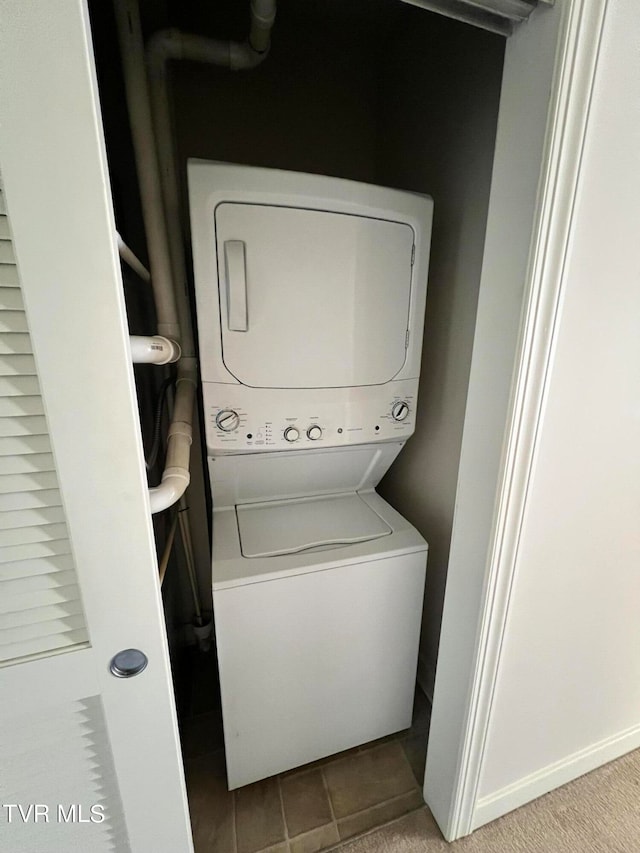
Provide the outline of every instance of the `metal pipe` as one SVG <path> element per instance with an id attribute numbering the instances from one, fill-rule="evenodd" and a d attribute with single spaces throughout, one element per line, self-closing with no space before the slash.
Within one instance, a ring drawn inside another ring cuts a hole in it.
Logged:
<path id="1" fill-rule="evenodd" d="M 196 622 L 198 627 L 203 626 L 203 621 L 199 598 L 195 568 L 195 564 L 190 527 L 187 523 L 186 514 L 188 509 L 185 498 L 183 496 L 180 501 L 180 507 L 178 513 L 178 519 L 185 557 L 186 566 L 194 604 Z"/>
<path id="2" fill-rule="evenodd" d="M 168 536 L 167 537 L 161 560 L 159 564 L 159 577 L 160 585 L 162 586 L 173 546 L 178 522 L 178 513 L 176 512 L 173 517 Z"/>

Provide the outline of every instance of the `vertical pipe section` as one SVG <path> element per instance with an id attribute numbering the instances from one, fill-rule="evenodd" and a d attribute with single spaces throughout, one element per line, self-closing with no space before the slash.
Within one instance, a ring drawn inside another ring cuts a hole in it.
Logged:
<path id="1" fill-rule="evenodd" d="M 201 609 L 199 605 L 199 598 L 192 539 L 189 525 L 188 525 L 186 516 L 188 508 L 184 496 L 180 500 L 178 515 L 180 530 L 185 556 L 188 577 L 195 606 L 195 623 L 197 627 L 202 627 L 204 622 Z"/>
<path id="2" fill-rule="evenodd" d="M 144 62 L 144 51 L 138 6 L 136 0 L 119 0 L 114 6 L 120 44 L 130 124 L 137 169 L 150 264 L 151 279 L 155 300 L 159 334 L 181 342 L 181 334 L 174 292 L 169 244 L 163 206 L 163 200 L 156 151 L 153 139 L 153 128 Z"/>
<path id="3" fill-rule="evenodd" d="M 149 489 L 151 510 L 154 514 L 170 507 L 183 495 L 190 482 L 189 463 L 192 438 L 192 417 L 195 393 L 195 375 L 189 376 L 183 374 L 177 381 L 173 417 L 169 428 L 165 466 L 160 485 Z"/>
<path id="4" fill-rule="evenodd" d="M 154 143 L 167 235 L 178 316 L 182 331 L 181 345 L 185 358 L 196 358 L 191 326 L 186 267 L 180 209 L 180 198 L 168 90 L 168 68 L 167 57 L 180 58 L 180 33 L 172 30 L 159 33 L 152 37 L 147 48 L 146 61 L 149 86 L 150 119 L 152 125 L 149 131 Z"/>
<path id="5" fill-rule="evenodd" d="M 178 522 L 178 513 L 174 512 L 168 535 L 167 536 L 162 556 L 159 565 L 159 577 L 160 585 L 162 586 L 168 565 L 175 538 L 175 535 Z"/>
<path id="6" fill-rule="evenodd" d="M 152 513 L 158 512 L 169 507 L 179 499 L 189 484 L 189 465 L 197 365 L 194 357 L 189 308 L 186 291 L 181 292 L 181 308 L 179 313 L 176 301 L 168 231 L 163 205 L 163 196 L 155 144 L 146 73 L 141 25 L 137 0 L 118 0 L 114 4 L 123 68 L 127 101 L 150 264 L 151 279 L 158 322 L 158 333 L 164 337 L 186 344 L 188 350 L 178 363 L 178 378 L 175 404 L 168 436 L 166 467 L 160 485 L 149 490 Z"/>
<path id="7" fill-rule="evenodd" d="M 270 46 L 270 35 L 276 15 L 276 5 L 275 0 L 252 0 L 251 5 L 251 19 L 250 32 L 248 41 L 254 51 L 261 53 L 267 52 Z"/>

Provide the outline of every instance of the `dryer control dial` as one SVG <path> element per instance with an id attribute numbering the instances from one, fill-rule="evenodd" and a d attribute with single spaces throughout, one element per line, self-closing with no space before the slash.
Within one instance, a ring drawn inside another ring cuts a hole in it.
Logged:
<path id="1" fill-rule="evenodd" d="M 322 435 L 322 430 L 320 426 L 316 425 L 313 425 L 308 428 L 307 433 L 307 437 L 311 440 L 318 440 Z"/>
<path id="2" fill-rule="evenodd" d="M 225 432 L 232 432 L 238 428 L 240 421 L 240 417 L 236 411 L 229 409 L 223 409 L 218 412 L 215 419 L 216 426 L 221 430 Z"/>
<path id="3" fill-rule="evenodd" d="M 299 436 L 299 430 L 294 427 L 287 427 L 284 432 L 284 437 L 286 441 L 290 442 L 294 442 L 298 440 Z"/>
<path id="4" fill-rule="evenodd" d="M 399 401 L 393 404 L 391 412 L 392 418 L 396 421 L 400 422 L 405 420 L 409 414 L 409 404 L 405 401 Z"/>

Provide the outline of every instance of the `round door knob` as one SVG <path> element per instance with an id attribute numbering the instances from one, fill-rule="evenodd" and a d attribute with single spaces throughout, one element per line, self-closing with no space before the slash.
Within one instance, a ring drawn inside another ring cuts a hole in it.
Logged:
<path id="1" fill-rule="evenodd" d="M 284 437 L 286 441 L 290 442 L 294 442 L 298 440 L 299 436 L 299 432 L 297 428 L 293 427 L 287 427 L 284 432 Z"/>
<path id="2" fill-rule="evenodd" d="M 322 430 L 320 426 L 316 425 L 311 425 L 307 431 L 307 435 L 310 440 L 318 440 L 322 435 Z"/>
<path id="3" fill-rule="evenodd" d="M 238 428 L 240 422 L 240 418 L 237 412 L 233 410 L 226 409 L 218 412 L 215 418 L 216 426 L 223 431 L 227 432 L 231 432 Z"/>
<path id="4" fill-rule="evenodd" d="M 127 678 L 132 677 L 142 672 L 146 667 L 148 663 L 148 659 L 144 653 L 137 649 L 126 649 L 117 653 L 112 659 L 109 666 L 110 671 L 115 677 L 122 678 Z"/>
<path id="5" fill-rule="evenodd" d="M 392 405 L 391 413 L 392 417 L 395 421 L 402 421 L 406 419 L 409 413 L 409 406 L 407 402 L 403 401 L 399 401 Z"/>

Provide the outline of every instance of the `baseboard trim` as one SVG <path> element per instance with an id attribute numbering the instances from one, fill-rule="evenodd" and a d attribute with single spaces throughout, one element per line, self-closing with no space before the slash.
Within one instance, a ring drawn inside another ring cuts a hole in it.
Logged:
<path id="1" fill-rule="evenodd" d="M 533 800 L 635 749 L 640 747 L 640 724 L 575 753 L 485 797 L 479 799 L 474 810 L 472 821 L 473 830 Z"/>

